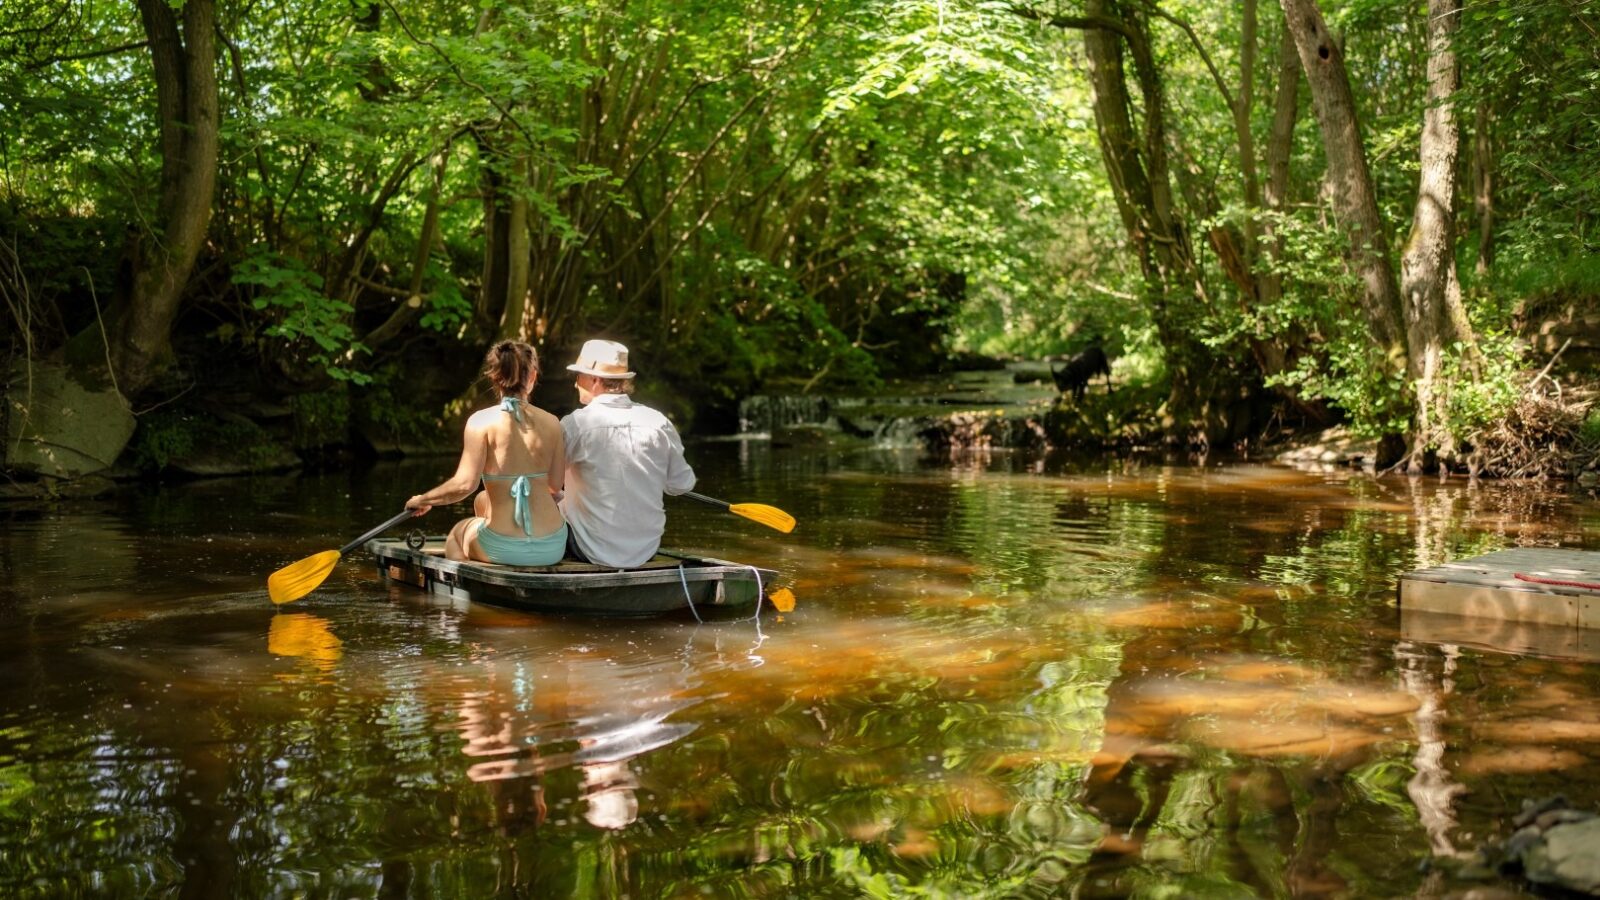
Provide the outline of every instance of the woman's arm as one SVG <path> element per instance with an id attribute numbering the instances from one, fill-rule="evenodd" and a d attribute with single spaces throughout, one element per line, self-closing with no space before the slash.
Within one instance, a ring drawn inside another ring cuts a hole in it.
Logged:
<path id="1" fill-rule="evenodd" d="M 427 512 L 433 505 L 447 505 L 464 499 L 476 489 L 480 479 L 486 454 L 486 439 L 483 429 L 475 424 L 474 417 L 468 420 L 463 437 L 463 451 L 456 473 L 438 486 L 424 493 L 410 497 L 405 507 Z"/>

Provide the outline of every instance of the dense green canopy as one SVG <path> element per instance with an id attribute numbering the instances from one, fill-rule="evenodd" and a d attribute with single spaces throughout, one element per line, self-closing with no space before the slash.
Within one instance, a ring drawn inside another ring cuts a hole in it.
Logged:
<path id="1" fill-rule="evenodd" d="M 959 354 L 1059 354 L 1103 340 L 1126 376 L 1158 385 L 1175 432 L 1201 421 L 1217 399 L 1255 393 L 1312 422 L 1344 417 L 1370 433 L 1420 431 L 1425 446 L 1447 446 L 1501 411 L 1515 392 L 1514 315 L 1549 297 L 1592 296 L 1600 280 L 1589 222 L 1600 190 L 1600 16 L 1565 0 L 1427 2 L 1120 0 L 1022 2 L 820 0 L 810 3 L 641 2 L 315 3 L 298 0 L 143 0 L 136 6 L 95 2 L 10 5 L 0 40 L 0 290 L 7 302 L 6 354 L 106 368 L 145 407 L 200 386 L 306 395 L 353 392 L 369 408 L 421 390 L 429 417 L 467 387 L 479 352 L 494 337 L 524 337 L 559 355 L 595 333 L 617 337 L 709 411 L 779 380 L 808 391 L 945 368 Z M 1380 235 L 1353 220 L 1347 149 L 1330 143 L 1321 81 L 1306 78 L 1282 8 L 1326 17 L 1329 78 L 1347 78 Z M 1445 281 L 1449 268 L 1471 322 L 1454 332 L 1385 336 L 1383 322 Z M 1452 111 L 1452 180 L 1419 182 L 1430 110 Z M 1408 255 L 1429 240 L 1444 250 L 1422 290 Z M 1444 225 L 1423 225 L 1432 183 L 1453 184 Z M 1458 84 L 1429 68 L 1455 51 Z M 1389 299 L 1376 286 L 1374 264 L 1391 273 Z"/>

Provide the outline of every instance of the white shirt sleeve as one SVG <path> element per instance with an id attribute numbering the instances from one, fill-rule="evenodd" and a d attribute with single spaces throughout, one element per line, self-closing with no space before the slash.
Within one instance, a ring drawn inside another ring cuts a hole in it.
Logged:
<path id="1" fill-rule="evenodd" d="M 664 433 L 668 441 L 669 453 L 664 491 L 667 495 L 678 495 L 693 489 L 696 483 L 695 473 L 686 461 L 682 441 L 674 426 L 668 420 L 664 426 Z"/>

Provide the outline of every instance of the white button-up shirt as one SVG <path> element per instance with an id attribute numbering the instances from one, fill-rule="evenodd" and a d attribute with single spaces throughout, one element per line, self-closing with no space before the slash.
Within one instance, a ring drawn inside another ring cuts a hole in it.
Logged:
<path id="1" fill-rule="evenodd" d="M 663 494 L 678 495 L 695 487 L 695 474 L 685 460 L 682 442 L 672 423 L 656 410 L 634 403 L 627 394 L 602 394 L 562 419 L 566 460 L 564 495 L 560 507 L 577 545 L 594 563 L 619 568 L 637 566 L 655 556 L 665 527 Z"/>

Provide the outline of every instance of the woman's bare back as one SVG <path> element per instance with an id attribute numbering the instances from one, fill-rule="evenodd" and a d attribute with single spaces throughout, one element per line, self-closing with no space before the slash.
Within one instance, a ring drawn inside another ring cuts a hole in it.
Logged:
<path id="1" fill-rule="evenodd" d="M 510 476 L 543 474 L 530 480 L 529 503 L 534 537 L 550 534 L 560 527 L 563 519 L 550 492 L 561 490 L 564 471 L 563 439 L 559 419 L 546 411 L 523 402 L 520 406 L 521 422 L 498 406 L 478 411 L 473 416 L 474 424 L 481 426 L 485 443 L 484 474 L 507 476 L 501 479 L 484 480 L 484 493 L 488 499 L 487 517 L 490 529 L 507 536 L 522 536 L 525 532 L 515 523 Z"/>

